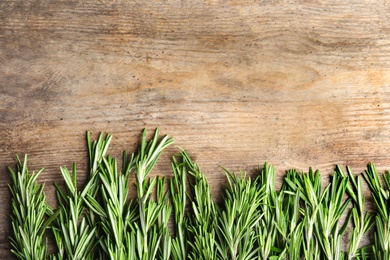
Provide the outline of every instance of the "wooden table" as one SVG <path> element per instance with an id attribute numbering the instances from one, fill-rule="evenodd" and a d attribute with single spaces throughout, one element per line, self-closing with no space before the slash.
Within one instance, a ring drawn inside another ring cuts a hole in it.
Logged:
<path id="1" fill-rule="evenodd" d="M 9 220 L 10 204 L 8 164 L 14 167 L 16 155 L 28 154 L 30 170 L 46 169 L 38 181 L 46 183 L 45 190 L 51 204 L 55 202 L 53 182 L 61 182 L 59 167 L 78 163 L 80 183 L 84 180 L 87 167 L 85 132 L 90 129 L 94 138 L 102 131 L 115 135 L 109 153 L 119 157 L 124 149 L 135 152 L 142 128 L 147 128 L 150 134 L 158 126 L 162 135 L 168 134 L 176 139 L 175 145 L 166 150 L 153 174 L 171 176 L 170 159 L 182 147 L 192 155 L 209 178 L 216 200 L 225 181 L 221 165 L 232 171 L 242 170 L 255 173 L 258 164 L 266 161 L 275 165 L 280 180 L 287 169 L 294 168 L 305 171 L 311 166 L 320 169 L 325 176 L 331 174 L 336 164 L 351 166 L 355 173 L 363 172 L 368 162 L 374 162 L 381 173 L 390 166 L 390 6 L 384 1 L 267 1 L 132 1 L 128 0 L 36 1 L 7 0 L 0 2 L 0 172 L 2 179 L 0 187 L 0 259 L 10 259 L 8 236 L 10 232 Z"/>

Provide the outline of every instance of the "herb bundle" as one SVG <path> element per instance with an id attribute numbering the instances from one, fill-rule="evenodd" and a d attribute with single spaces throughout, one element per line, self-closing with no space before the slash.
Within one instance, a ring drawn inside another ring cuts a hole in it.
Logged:
<path id="1" fill-rule="evenodd" d="M 287 171 L 281 188 L 275 189 L 275 171 L 272 165 L 266 163 L 258 169 L 256 176 L 249 176 L 244 172 L 234 173 L 224 169 L 228 184 L 225 188 L 221 203 L 215 203 L 205 174 L 184 149 L 172 158 L 172 172 L 161 178 L 150 175 L 162 152 L 174 142 L 168 135 L 160 138 L 158 128 L 151 139 L 147 140 L 146 129 L 142 134 L 139 149 L 134 153 L 123 152 L 122 167 L 118 168 L 118 160 L 106 154 L 113 136 L 100 134 L 97 140 L 92 142 L 87 132 L 87 144 L 89 159 L 89 175 L 84 185 L 78 184 L 76 164 L 69 170 L 65 167 L 59 168 L 64 182 L 55 184 L 59 206 L 54 209 L 47 204 L 43 190 L 44 185 L 38 183 L 38 177 L 43 174 L 43 170 L 30 173 L 27 167 L 27 155 L 22 162 L 18 157 L 16 171 L 9 167 L 13 182 L 9 184 L 12 197 L 11 223 L 13 232 L 10 239 L 12 253 L 19 259 L 142 259 L 235 259 L 239 260 L 264 259 L 390 259 L 390 173 L 378 174 L 373 164 L 369 164 L 367 170 L 361 175 L 355 176 L 347 166 L 345 173 L 338 165 L 325 186 L 319 171 L 299 172 L 293 169 Z M 364 179 L 368 185 L 378 212 L 369 212 L 365 207 L 366 198 L 362 188 Z M 57 250 L 51 253 L 47 248 L 48 238 L 53 238 Z M 369 232 L 374 238 L 370 244 L 363 244 L 363 239 Z M 136 197 L 129 197 L 133 188 Z M 128 183 L 135 182 L 134 187 Z"/>

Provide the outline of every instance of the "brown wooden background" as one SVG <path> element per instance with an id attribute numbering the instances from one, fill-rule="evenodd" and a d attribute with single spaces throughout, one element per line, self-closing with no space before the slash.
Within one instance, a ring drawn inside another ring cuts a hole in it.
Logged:
<path id="1" fill-rule="evenodd" d="M 290 1 L 269 0 L 243 1 L 159 1 L 105 0 L 97 1 L 2 0 L 0 4 L 0 163 L 0 259 L 9 258 L 9 231 L 10 195 L 7 187 L 10 177 L 6 167 L 15 165 L 15 156 L 28 153 L 31 171 L 46 167 L 40 181 L 45 182 L 47 195 L 54 204 L 53 181 L 61 182 L 59 166 L 71 166 L 73 161 L 78 162 L 81 184 L 86 171 L 85 131 L 90 130 L 95 138 L 101 130 L 115 136 L 109 153 L 119 157 L 123 149 L 134 151 L 142 129 L 147 128 L 151 134 L 155 127 L 175 138 L 176 143 L 166 151 L 153 174 L 170 175 L 170 157 L 178 151 L 177 146 L 185 148 L 199 163 L 211 182 L 216 199 L 225 180 L 221 165 L 232 171 L 244 170 L 253 173 L 258 164 L 267 161 L 274 164 L 280 177 L 289 167 L 305 171 L 311 166 L 320 169 L 325 176 L 331 174 L 336 164 L 350 165 L 356 174 L 363 171 L 369 161 L 375 162 L 380 172 L 390 168 L 390 7 L 387 1 L 358 0 Z"/>

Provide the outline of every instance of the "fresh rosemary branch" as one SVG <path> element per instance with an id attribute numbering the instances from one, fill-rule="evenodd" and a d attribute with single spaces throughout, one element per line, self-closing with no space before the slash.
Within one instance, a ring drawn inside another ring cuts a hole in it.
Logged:
<path id="1" fill-rule="evenodd" d="M 320 208 L 321 196 L 322 191 L 320 175 L 318 171 L 314 172 L 310 167 L 309 173 L 299 173 L 295 170 L 289 170 L 284 180 L 289 187 L 289 194 L 299 194 L 302 205 L 299 210 L 301 217 L 303 238 L 302 243 L 302 257 L 305 259 L 320 259 L 321 253 L 318 238 L 314 235 L 315 228 L 315 224 L 317 220 L 317 215 Z"/>
<path id="2" fill-rule="evenodd" d="M 162 254 L 164 258 L 170 255 L 170 248 L 167 244 L 169 240 L 167 232 L 167 224 L 171 210 L 166 203 L 165 195 L 162 195 L 161 186 L 157 193 L 158 197 L 157 202 L 152 199 L 151 197 L 156 184 L 158 182 L 157 178 L 151 178 L 148 182 L 147 178 L 164 149 L 173 143 L 173 139 L 165 135 L 160 141 L 158 135 L 159 133 L 157 128 L 153 137 L 148 143 L 146 140 L 146 130 L 143 131 L 140 148 L 136 157 L 135 156 L 136 172 L 136 179 L 138 211 L 139 222 L 135 225 L 137 242 L 137 251 L 138 259 L 146 260 L 149 259 L 155 259 L 159 248 L 162 247 Z M 162 222 L 165 228 L 158 229 L 157 223 L 158 219 L 161 214 L 165 215 L 160 220 L 160 225 Z M 163 184 L 161 182 L 158 186 Z"/>
<path id="3" fill-rule="evenodd" d="M 12 248 L 11 251 L 18 259 L 37 260 L 47 259 L 47 247 L 43 237 L 45 230 L 50 223 L 56 216 L 46 202 L 43 191 L 44 185 L 38 184 L 37 179 L 44 169 L 42 169 L 37 172 L 29 173 L 27 166 L 27 154 L 22 162 L 17 156 L 17 169 L 16 173 L 11 167 L 9 170 L 12 176 L 12 184 L 8 185 L 12 196 L 12 210 L 11 219 L 13 234 L 10 238 Z M 49 215 L 53 217 L 48 218 Z"/>
<path id="4" fill-rule="evenodd" d="M 174 214 L 174 225 L 176 233 L 176 237 L 172 241 L 172 252 L 171 256 L 173 260 L 187 259 L 188 250 L 187 247 L 187 233 L 188 217 L 185 216 L 187 201 L 186 182 L 187 184 L 187 172 L 188 170 L 185 165 L 178 161 L 176 157 L 173 157 L 172 167 L 174 176 L 171 180 L 170 184 L 171 194 L 173 204 Z"/>
<path id="5" fill-rule="evenodd" d="M 100 133 L 98 139 L 92 142 L 91 141 L 90 132 L 87 132 L 86 136 L 89 162 L 89 180 L 81 195 L 83 197 L 87 194 L 92 197 L 95 198 L 100 187 L 100 183 L 98 179 L 98 175 L 102 165 L 103 160 L 105 157 L 112 139 L 112 135 L 108 134 L 104 137 L 104 133 Z M 126 163 L 131 167 L 131 163 L 128 161 L 127 157 L 126 160 L 122 160 Z M 93 222 L 93 218 L 89 220 Z"/>
<path id="6" fill-rule="evenodd" d="M 352 228 L 351 235 L 348 250 L 347 259 L 351 260 L 354 259 L 366 259 L 368 256 L 367 247 L 361 247 L 360 249 L 360 244 L 363 238 L 363 237 L 374 224 L 374 220 L 373 216 L 369 212 L 365 211 L 365 196 L 363 195 L 362 180 L 362 176 L 354 176 L 350 168 L 347 167 L 347 175 L 343 171 L 340 166 L 337 166 L 336 173 L 344 177 L 349 176 L 349 182 L 347 186 L 347 192 L 348 196 L 352 199 L 353 206 L 347 218 L 347 222 L 352 218 L 353 230 Z"/>
<path id="7" fill-rule="evenodd" d="M 304 173 L 300 174 L 293 170 L 289 171 L 285 179 L 286 184 L 289 185 L 288 194 L 299 196 L 302 201 L 302 206 L 299 210 L 302 217 L 302 225 L 298 228 L 302 228 L 303 236 L 303 257 L 306 259 L 344 259 L 344 254 L 342 251 L 342 239 L 348 223 L 346 222 L 340 227 L 340 219 L 344 213 L 349 203 L 349 200 L 344 201 L 344 195 L 348 186 L 348 178 L 335 173 L 331 178 L 332 182 L 323 191 L 319 171 L 313 171 L 311 168 L 308 173 Z"/>
<path id="8" fill-rule="evenodd" d="M 257 235 L 258 253 L 258 257 L 262 259 L 273 259 L 283 246 L 277 245 L 278 241 L 278 227 L 280 232 L 285 228 L 285 224 L 283 220 L 282 211 L 282 202 L 276 193 L 274 180 L 275 176 L 274 168 L 265 162 L 263 169 L 259 169 L 259 174 L 255 181 L 255 185 L 253 187 L 253 194 L 257 189 L 257 192 L 263 191 L 257 194 L 262 196 L 254 199 L 257 200 L 248 203 L 256 206 L 258 209 L 257 217 L 261 217 L 260 221 L 256 224 L 255 228 Z M 250 230 L 252 227 L 244 227 L 246 228 Z"/>
<path id="9" fill-rule="evenodd" d="M 372 196 L 376 205 L 378 211 L 375 220 L 374 243 L 372 248 L 373 252 L 373 257 L 380 260 L 385 259 L 390 259 L 390 195 L 390 173 L 386 172 L 382 175 L 384 182 L 384 187 L 379 179 L 379 175 L 376 170 L 374 164 L 371 163 L 363 175 L 371 190 Z"/>
<path id="10" fill-rule="evenodd" d="M 55 184 L 57 189 L 57 196 L 59 203 L 59 217 L 53 222 L 56 223 L 52 226 L 52 230 L 59 252 L 56 258 L 54 255 L 52 258 L 65 259 L 94 259 L 93 250 L 96 243 L 95 238 L 96 226 L 92 226 L 89 224 L 84 216 L 84 204 L 83 197 L 77 189 L 76 164 L 73 164 L 72 175 L 67 168 L 61 167 L 61 172 L 65 181 L 66 189 L 64 192 L 58 185 Z"/>
<path id="11" fill-rule="evenodd" d="M 129 224 L 134 221 L 135 215 L 132 204 L 127 202 L 128 198 L 128 180 L 126 175 L 118 174 L 116 159 L 109 157 L 103 158 L 103 162 L 99 174 L 99 178 L 102 183 L 100 190 L 102 203 L 100 205 L 95 199 L 88 195 L 86 196 L 91 210 L 100 216 L 100 224 L 104 233 L 100 244 L 105 255 L 111 259 L 128 259 L 129 255 L 132 254 L 127 246 L 131 242 L 127 240 L 132 238 L 126 233 L 128 232 Z"/>
<path id="12" fill-rule="evenodd" d="M 280 215 L 275 222 L 276 227 L 279 232 L 279 244 L 278 248 L 284 250 L 279 253 L 278 259 L 283 259 L 296 260 L 301 259 L 303 243 L 303 223 L 300 218 L 300 191 L 298 190 L 294 194 L 289 190 L 289 186 L 283 185 L 279 194 L 276 210 L 281 212 L 277 215 Z"/>
<path id="13" fill-rule="evenodd" d="M 201 171 L 198 165 L 192 161 L 188 153 L 182 150 L 180 155 L 178 156 L 177 161 L 181 161 L 181 164 L 176 164 L 176 172 L 183 174 L 186 176 L 190 175 L 194 180 L 190 183 L 191 188 L 192 200 L 191 202 L 193 214 L 189 219 L 187 223 L 187 231 L 190 239 L 187 239 L 190 249 L 187 255 L 189 259 L 211 259 L 209 260 L 217 259 L 216 231 L 217 223 L 217 211 L 212 198 L 210 187 L 205 176 Z M 185 239 L 179 238 L 182 244 Z M 182 209 L 185 205 L 181 205 Z M 182 197 L 183 202 L 184 204 L 184 199 Z"/>
<path id="14" fill-rule="evenodd" d="M 335 173 L 331 178 L 331 182 L 322 193 L 318 214 L 318 220 L 315 225 L 317 237 L 321 245 L 323 256 L 328 259 L 344 259 L 344 254 L 342 251 L 342 239 L 348 223 L 346 222 L 340 227 L 341 222 L 340 219 L 343 216 L 346 209 L 350 202 L 350 199 L 344 200 L 344 196 L 348 185 L 348 178 Z"/>
<path id="15" fill-rule="evenodd" d="M 142 135 L 141 144 L 135 160 L 136 166 L 136 182 L 137 192 L 138 198 L 148 197 L 148 193 L 145 197 L 145 192 L 149 192 L 152 190 L 148 188 L 147 178 L 149 174 L 158 160 L 163 150 L 169 146 L 173 143 L 173 139 L 168 136 L 164 136 L 162 140 L 158 141 L 159 135 L 159 131 L 157 128 L 154 134 L 153 139 L 148 142 L 146 140 L 146 135 L 147 133 L 145 128 Z"/>
<path id="16" fill-rule="evenodd" d="M 224 208 L 220 215 L 218 225 L 218 233 L 219 241 L 218 250 L 222 259 L 230 259 L 235 260 L 248 259 L 252 259 L 258 255 L 255 249 L 256 239 L 256 235 L 255 228 L 264 213 L 260 210 L 260 206 L 265 195 L 265 190 L 257 185 L 256 181 L 252 182 L 250 178 L 247 178 L 245 173 L 241 173 L 240 176 L 231 173 L 226 170 L 229 185 L 224 198 Z"/>
<path id="17" fill-rule="evenodd" d="M 169 223 L 172 211 L 172 206 L 169 200 L 169 191 L 165 189 L 167 185 L 166 183 L 166 179 L 164 178 L 157 177 L 156 196 L 156 201 L 158 205 L 161 205 L 161 210 L 159 216 L 157 220 L 157 229 L 161 235 L 161 239 L 159 249 L 157 253 L 157 258 L 164 260 L 169 260 L 171 255 L 171 247 L 172 241 L 170 232 Z"/>
<path id="18" fill-rule="evenodd" d="M 123 162 L 122 171 L 119 172 L 116 159 L 110 157 L 102 158 L 102 163 L 98 169 L 99 173 L 101 202 L 89 194 L 86 195 L 86 201 L 90 209 L 99 216 L 104 238 L 100 243 L 104 256 L 110 259 L 154 259 L 158 253 L 162 255 L 163 259 L 167 259 L 170 254 L 170 238 L 167 227 L 170 214 L 170 207 L 167 203 L 167 195 L 162 192 L 164 181 L 163 179 L 159 180 L 157 178 L 147 179 L 148 175 L 157 161 L 162 151 L 174 141 L 166 135 L 160 142 L 158 139 L 158 130 L 156 130 L 153 139 L 149 142 L 146 141 L 146 130 L 144 130 L 142 136 L 141 145 L 137 155 L 132 154 L 130 158 L 126 152 L 123 153 Z M 136 170 L 136 184 L 138 197 L 136 202 L 128 201 L 128 181 L 132 170 Z M 151 198 L 152 193 L 156 185 L 157 182 L 157 202 Z M 94 168 L 94 164 L 91 165 L 92 173 Z M 159 252 L 159 245 L 163 246 Z"/>

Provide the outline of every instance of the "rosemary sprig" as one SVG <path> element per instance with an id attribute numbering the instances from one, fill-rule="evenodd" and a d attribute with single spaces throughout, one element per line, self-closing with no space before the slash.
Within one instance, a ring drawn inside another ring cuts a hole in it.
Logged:
<path id="1" fill-rule="evenodd" d="M 382 185 L 375 167 L 371 162 L 363 175 L 370 188 L 372 196 L 376 205 L 377 209 L 377 214 L 375 218 L 374 243 L 372 248 L 373 252 L 373 257 L 380 260 L 383 259 L 390 259 L 390 194 L 390 174 L 387 170 L 382 176 L 384 181 L 384 185 Z"/>
<path id="2" fill-rule="evenodd" d="M 136 174 L 136 180 L 138 211 L 139 222 L 135 224 L 137 243 L 137 252 L 138 258 L 144 260 L 156 258 L 158 250 L 162 245 L 162 256 L 167 257 L 170 253 L 170 248 L 167 244 L 169 240 L 166 228 L 158 229 L 157 222 L 160 215 L 161 214 L 165 215 L 160 220 L 166 227 L 171 210 L 166 204 L 166 200 L 162 194 L 160 186 L 156 195 L 160 196 L 156 203 L 151 197 L 154 189 L 157 182 L 157 178 L 152 178 L 148 181 L 148 176 L 151 171 L 158 160 L 163 150 L 173 143 L 173 139 L 168 136 L 164 136 L 160 141 L 158 136 L 159 132 L 157 128 L 153 137 L 148 143 L 146 140 L 146 130 L 143 131 L 140 148 L 136 157 L 135 156 Z"/>
<path id="3" fill-rule="evenodd" d="M 284 250 L 280 253 L 277 259 L 282 259 L 297 260 L 302 259 L 303 235 L 303 223 L 299 212 L 300 208 L 300 192 L 298 189 L 295 193 L 291 193 L 287 185 L 283 185 L 280 193 L 278 198 L 278 202 L 276 210 L 281 212 L 277 215 L 280 215 L 275 222 L 275 224 L 279 232 L 279 239 L 280 243 L 279 248 Z"/>
<path id="4" fill-rule="evenodd" d="M 352 217 L 353 230 L 352 228 L 348 250 L 347 259 L 351 260 L 354 259 L 365 259 L 369 256 L 368 253 L 367 247 L 359 247 L 364 235 L 369 231 L 374 224 L 375 220 L 371 214 L 365 210 L 365 196 L 363 195 L 362 180 L 362 176 L 354 176 L 350 168 L 347 167 L 347 176 L 343 171 L 340 166 L 337 166 L 336 173 L 344 177 L 348 176 L 350 181 L 347 187 L 347 192 L 348 196 L 352 199 L 353 206 L 350 213 L 347 217 L 347 223 Z"/>
<path id="5" fill-rule="evenodd" d="M 96 243 L 95 239 L 96 226 L 92 226 L 89 224 L 84 216 L 84 205 L 83 196 L 77 189 L 76 163 L 73 163 L 72 175 L 66 167 L 61 167 L 61 172 L 65 182 L 66 188 L 64 192 L 56 183 L 55 185 L 57 189 L 57 196 L 59 203 L 59 217 L 53 222 L 55 223 L 52 227 L 52 231 L 59 251 L 58 255 L 58 259 L 94 259 L 93 252 L 92 252 Z"/>
<path id="6" fill-rule="evenodd" d="M 112 139 L 112 135 L 108 134 L 100 133 L 99 138 L 91 143 L 91 135 L 89 131 L 87 131 L 86 136 L 88 153 L 89 163 L 89 177 L 88 181 L 81 194 L 81 198 L 82 197 L 87 207 L 86 208 L 85 216 L 88 221 L 89 225 L 96 227 L 95 239 L 98 243 L 94 250 L 99 256 L 101 260 L 105 254 L 107 256 L 107 249 L 101 239 L 101 234 L 104 233 L 100 220 L 100 217 L 87 202 L 96 202 L 101 199 L 99 192 L 101 189 L 102 181 L 101 183 L 99 173 L 103 165 L 103 159 L 106 158 L 106 154 L 109 148 Z M 122 163 L 131 165 L 131 160 L 124 158 Z M 125 153 L 124 156 L 128 156 Z"/>
<path id="7" fill-rule="evenodd" d="M 98 139 L 92 142 L 91 141 L 90 132 L 87 132 L 86 136 L 88 153 L 89 163 L 89 178 L 88 182 L 81 195 L 84 197 L 87 193 L 95 199 L 101 183 L 99 181 L 98 175 L 107 152 L 112 139 L 112 135 L 108 134 L 104 137 L 104 133 L 100 133 Z M 125 165 L 127 163 L 131 168 L 131 164 L 128 158 L 125 158 L 123 161 Z M 90 221 L 93 222 L 93 215 L 90 215 L 91 218 Z M 126 156 L 126 154 L 123 155 Z"/>
<path id="8" fill-rule="evenodd" d="M 343 224 L 339 221 L 350 202 L 350 199 L 344 200 L 344 196 L 348 185 L 348 178 L 335 173 L 331 178 L 331 182 L 325 189 L 322 194 L 321 204 L 318 213 L 318 220 L 315 226 L 318 239 L 321 245 L 323 256 L 329 259 L 344 259 L 344 254 L 342 251 L 342 238 L 347 227 L 348 221 Z"/>
<path id="9" fill-rule="evenodd" d="M 174 176 L 171 180 L 170 184 L 171 194 L 173 204 L 174 216 L 174 226 L 176 233 L 176 237 L 173 239 L 171 244 L 172 248 L 172 252 L 171 257 L 175 260 L 187 259 L 188 251 L 187 231 L 188 219 L 185 214 L 186 211 L 187 199 L 186 185 L 187 181 L 187 172 L 188 170 L 185 165 L 178 161 L 176 157 L 173 157 L 172 166 Z"/>
<path id="10" fill-rule="evenodd" d="M 164 136 L 162 140 L 158 141 L 159 135 L 159 131 L 160 130 L 156 129 L 153 137 L 148 143 L 146 140 L 146 133 L 147 135 L 146 129 L 142 132 L 141 145 L 135 160 L 136 166 L 136 180 L 137 194 L 139 198 L 148 197 L 143 195 L 151 190 L 148 187 L 147 178 L 149 174 L 158 160 L 163 150 L 169 146 L 173 143 L 173 139 L 168 136 Z"/>
<path id="11" fill-rule="evenodd" d="M 47 227 L 56 216 L 46 202 L 43 191 L 44 185 L 38 183 L 37 179 L 43 171 L 43 168 L 37 172 L 29 173 L 27 166 L 27 155 L 25 155 L 23 163 L 17 156 L 17 172 L 9 167 L 12 178 L 12 184 L 8 184 L 12 197 L 12 207 L 11 222 L 13 233 L 10 238 L 12 250 L 11 251 L 18 259 L 39 260 L 46 259 L 47 253 L 47 246 L 43 236 Z M 48 218 L 49 215 L 53 217 Z"/>
<path id="12" fill-rule="evenodd" d="M 250 178 L 247 178 L 246 173 L 242 172 L 238 175 L 229 172 L 225 169 L 229 181 L 229 185 L 224 198 L 224 208 L 221 212 L 218 224 L 218 233 L 219 241 L 218 250 L 222 259 L 252 259 L 257 256 L 257 251 L 255 247 L 256 241 L 256 234 L 255 229 L 263 215 L 264 211 L 260 210 L 260 206 L 265 195 L 264 186 L 257 185 L 256 181 L 252 182 Z M 260 233 L 259 237 L 263 238 Z M 261 248 L 265 245 L 260 245 Z"/>
<path id="13" fill-rule="evenodd" d="M 99 173 L 101 201 L 89 194 L 86 194 L 86 201 L 91 211 L 98 215 L 101 228 L 104 234 L 100 244 L 103 252 L 103 256 L 112 259 L 154 259 L 157 255 L 158 251 L 166 259 L 170 256 L 170 237 L 168 233 L 167 225 L 170 213 L 170 208 L 167 202 L 167 194 L 163 195 L 162 188 L 164 185 L 164 180 L 159 180 L 155 178 L 148 180 L 148 175 L 157 161 L 162 151 L 174 141 L 166 135 L 160 142 L 158 139 L 158 129 L 157 129 L 152 140 L 148 142 L 146 140 L 146 130 L 143 131 L 140 148 L 136 157 L 133 153 L 130 158 L 125 150 L 123 154 L 123 164 L 121 172 L 118 170 L 116 159 L 109 156 L 102 159 L 102 164 L 91 164 L 91 173 L 96 169 Z M 128 184 L 129 178 L 134 169 L 136 174 L 137 199 L 135 204 L 133 200 L 128 201 L 128 193 L 129 189 Z M 152 193 L 156 185 L 157 182 L 157 202 L 151 198 Z M 94 145 L 99 151 L 106 150 L 103 145 Z M 162 249 L 159 251 L 160 245 L 162 245 Z M 90 153 L 94 149 L 89 149 Z M 95 157 L 90 155 L 90 159 Z"/>
<path id="14" fill-rule="evenodd" d="M 102 161 L 108 149 L 112 136 L 107 134 L 105 138 L 102 132 L 97 141 L 91 142 L 89 132 L 87 132 L 87 144 L 90 163 L 90 174 L 87 182 L 82 191 L 78 191 L 77 186 L 76 164 L 73 164 L 72 175 L 66 167 L 60 167 L 61 173 L 65 182 L 65 190 L 62 190 L 59 185 L 55 184 L 57 191 L 57 196 L 59 203 L 59 216 L 52 228 L 54 238 L 59 251 L 57 255 L 53 255 L 52 258 L 65 259 L 93 259 L 96 244 L 100 241 L 100 237 L 98 233 L 98 223 L 93 212 L 85 208 L 85 203 L 86 195 L 95 199 L 99 188 L 98 171 L 101 166 Z"/>
<path id="15" fill-rule="evenodd" d="M 255 185 L 254 189 L 263 192 L 257 199 L 258 214 L 262 214 L 260 221 L 256 224 L 255 228 L 257 235 L 258 253 L 258 257 L 262 259 L 272 259 L 276 257 L 283 247 L 283 245 L 278 245 L 278 231 L 285 232 L 286 224 L 284 220 L 282 209 L 283 198 L 276 193 L 275 186 L 275 174 L 273 166 L 265 163 L 263 168 L 259 170 L 259 174 L 255 181 Z"/>
<path id="16" fill-rule="evenodd" d="M 129 223 L 134 222 L 135 214 L 131 202 L 127 203 L 128 197 L 128 175 L 119 174 L 117 167 L 117 160 L 109 156 L 107 158 L 103 158 L 103 162 L 99 174 L 99 178 L 102 183 L 100 190 L 102 195 L 101 199 L 102 201 L 100 205 L 91 196 L 87 195 L 87 199 L 90 204 L 90 208 L 96 212 L 100 217 L 101 226 L 104 234 L 100 244 L 105 255 L 111 259 L 128 259 L 132 252 L 129 252 L 130 248 L 126 246 L 131 243 L 129 233 Z"/>
<path id="17" fill-rule="evenodd" d="M 176 165 L 176 171 L 187 176 L 191 176 L 193 179 L 190 184 L 191 188 L 192 198 L 191 204 L 192 214 L 187 223 L 187 231 L 190 238 L 187 239 L 189 247 L 188 258 L 191 259 L 217 259 L 216 231 L 217 223 L 217 210 L 212 198 L 210 187 L 204 174 L 196 163 L 194 163 L 186 151 L 182 150 L 180 154 L 176 160 L 183 162 Z M 186 239 L 183 238 L 179 238 L 182 244 Z M 186 246 L 181 245 L 182 249 Z M 183 203 L 180 207 L 184 207 Z"/>
<path id="18" fill-rule="evenodd" d="M 161 211 L 157 220 L 157 229 L 161 234 L 161 239 L 159 249 L 157 253 L 157 258 L 164 260 L 169 260 L 171 256 L 171 247 L 172 241 L 170 232 L 169 223 L 172 211 L 172 206 L 169 201 L 169 190 L 166 190 L 166 179 L 164 178 L 157 177 L 156 194 L 156 201 L 158 205 L 161 205 Z"/>
<path id="19" fill-rule="evenodd" d="M 302 257 L 305 259 L 320 259 L 321 253 L 318 238 L 315 234 L 315 224 L 318 217 L 317 215 L 320 209 L 322 197 L 321 179 L 318 171 L 314 171 L 310 168 L 308 173 L 299 173 L 295 170 L 289 170 L 284 180 L 289 187 L 289 193 L 294 194 L 299 194 L 302 205 L 299 210 L 301 217 L 303 238 L 302 249 Z"/>

